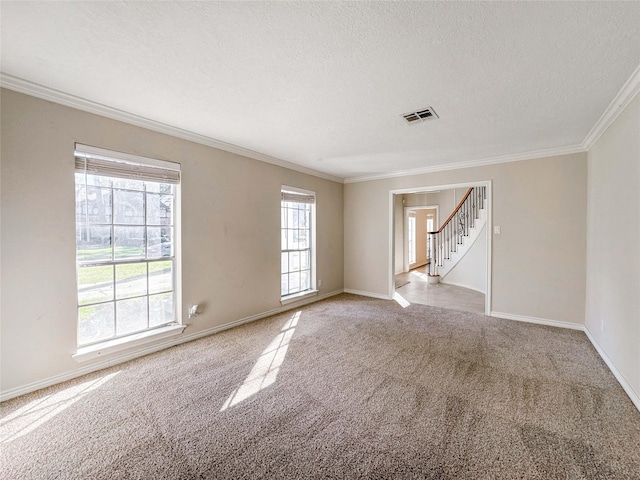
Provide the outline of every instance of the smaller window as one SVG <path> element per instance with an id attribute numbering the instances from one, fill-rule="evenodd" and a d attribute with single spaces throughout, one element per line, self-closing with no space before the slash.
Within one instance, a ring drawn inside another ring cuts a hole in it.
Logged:
<path id="1" fill-rule="evenodd" d="M 281 190 L 281 297 L 298 294 L 315 289 L 315 196 L 314 192 L 283 186 Z"/>

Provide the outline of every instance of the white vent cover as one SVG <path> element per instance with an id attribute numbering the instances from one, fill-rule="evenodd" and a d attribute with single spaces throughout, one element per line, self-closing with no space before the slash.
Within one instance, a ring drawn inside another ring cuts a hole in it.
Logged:
<path id="1" fill-rule="evenodd" d="M 401 115 L 405 120 L 409 124 L 425 121 L 431 119 L 439 118 L 431 106 L 426 108 L 415 112 L 406 113 Z"/>

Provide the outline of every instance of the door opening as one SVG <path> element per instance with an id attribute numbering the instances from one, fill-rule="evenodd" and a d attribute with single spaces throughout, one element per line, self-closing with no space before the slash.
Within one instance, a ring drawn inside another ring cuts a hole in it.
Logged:
<path id="1" fill-rule="evenodd" d="M 427 186 L 421 188 L 390 190 L 390 209 L 389 298 L 404 293 L 414 298 L 414 302 L 409 298 L 405 299 L 410 303 L 427 303 L 426 297 L 441 293 L 442 301 L 451 303 L 436 305 L 447 308 L 456 308 L 463 304 L 469 308 L 459 308 L 489 315 L 491 307 L 491 181 L 481 181 L 462 184 Z M 471 242 L 467 260 L 461 261 L 443 278 L 441 283 L 431 289 L 429 296 L 426 292 L 428 280 L 428 264 L 433 256 L 428 233 L 438 230 L 443 219 L 447 219 L 468 188 L 479 186 L 486 186 L 486 198 L 482 210 L 483 219 L 478 223 L 475 240 Z M 464 282 L 465 272 L 473 271 L 474 282 Z M 396 292 L 396 284 L 402 286 Z"/>

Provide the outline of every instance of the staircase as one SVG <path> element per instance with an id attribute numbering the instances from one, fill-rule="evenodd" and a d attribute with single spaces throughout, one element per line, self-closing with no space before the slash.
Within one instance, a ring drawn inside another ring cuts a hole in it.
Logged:
<path id="1" fill-rule="evenodd" d="M 444 278 L 464 256 L 474 243 L 486 223 L 486 186 L 470 187 L 464 196 L 448 218 L 437 231 L 428 232 L 428 243 L 431 259 L 429 266 L 429 276 Z"/>

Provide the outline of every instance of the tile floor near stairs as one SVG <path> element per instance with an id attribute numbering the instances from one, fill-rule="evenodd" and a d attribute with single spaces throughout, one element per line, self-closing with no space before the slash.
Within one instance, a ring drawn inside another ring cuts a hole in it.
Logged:
<path id="1" fill-rule="evenodd" d="M 485 295 L 473 290 L 446 284 L 427 284 L 427 266 L 423 266 L 395 276 L 395 281 L 409 281 L 409 283 L 395 290 L 408 302 L 466 311 L 481 314 L 485 314 Z"/>

